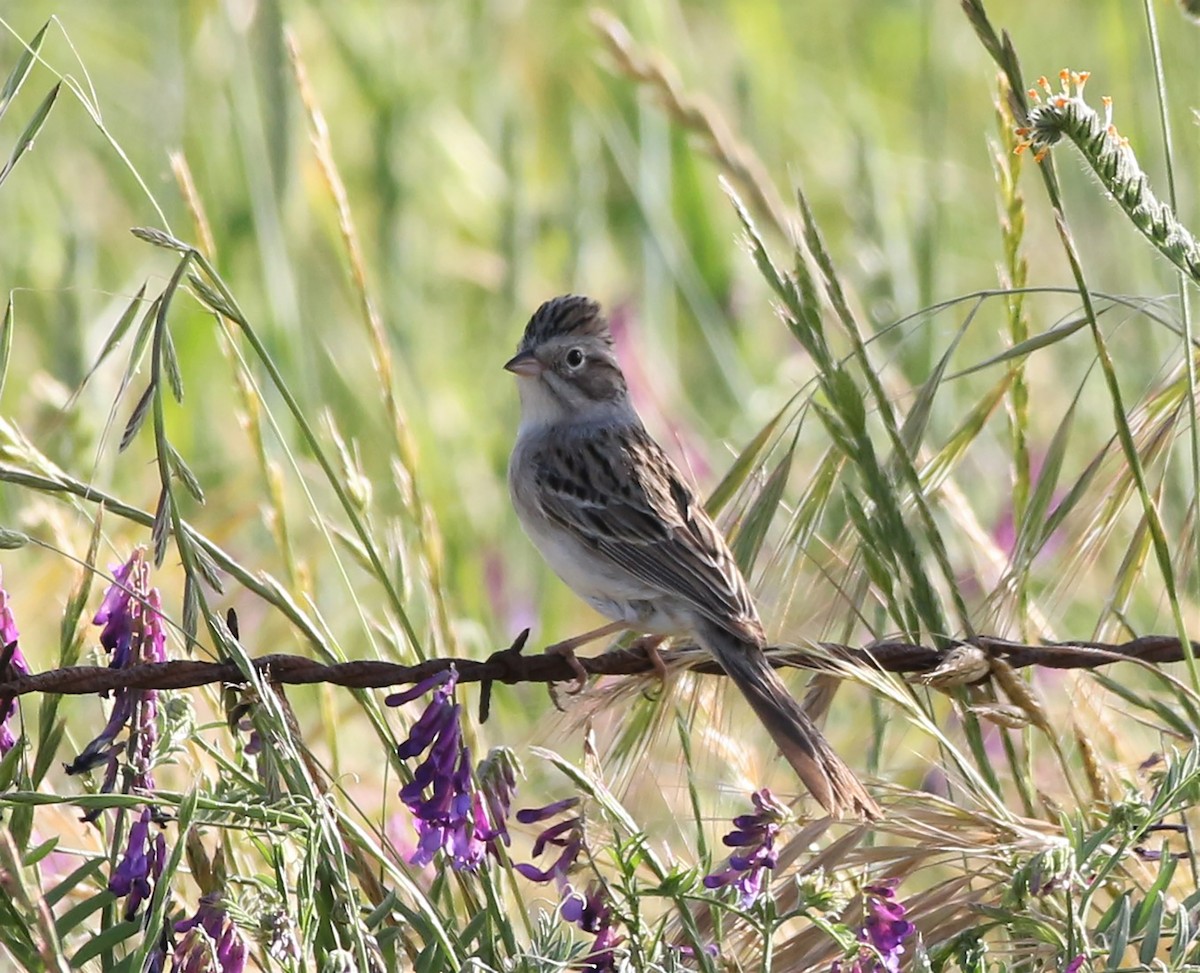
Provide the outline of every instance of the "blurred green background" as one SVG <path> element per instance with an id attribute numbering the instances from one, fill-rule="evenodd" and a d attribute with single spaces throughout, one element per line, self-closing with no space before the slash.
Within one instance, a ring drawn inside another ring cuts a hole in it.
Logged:
<path id="1" fill-rule="evenodd" d="M 352 481 L 426 652 L 482 657 L 531 623 L 539 645 L 581 630 L 593 618 L 540 562 L 509 509 L 504 472 L 518 412 L 512 378 L 501 370 L 532 310 L 547 297 L 573 290 L 599 298 L 612 311 L 639 404 L 651 428 L 709 491 L 752 437 L 812 376 L 812 367 L 775 314 L 718 178 L 727 167 L 619 66 L 586 4 L 547 2 L 33 2 L 0 5 L 0 76 L 51 16 L 39 63 L 0 123 L 3 157 L 58 77 L 69 79 L 28 154 L 0 187 L 0 281 L 13 300 L 13 351 L 0 413 L 69 474 L 151 509 L 158 488 L 149 436 L 115 449 L 145 376 L 118 395 L 124 350 L 82 383 L 112 327 L 144 281 L 157 294 L 174 268 L 174 256 L 130 237 L 130 226 L 162 226 L 186 241 L 205 245 L 170 158 L 181 154 L 212 235 L 213 259 L 328 447 L 344 442 Z M 611 5 L 639 47 L 727 125 L 731 140 L 760 161 L 786 208 L 802 184 L 903 411 L 969 316 L 967 303 L 933 314 L 931 305 L 997 286 L 1002 253 L 994 172 L 996 72 L 956 4 L 923 0 L 713 2 Z M 217 322 L 195 301 L 181 296 L 171 313 L 187 398 L 169 413 L 169 436 L 203 482 L 208 504 L 188 509 L 188 519 L 251 570 L 269 572 L 321 620 L 345 657 L 413 658 L 383 600 L 345 543 L 322 536 L 322 525 L 346 532 L 340 513 L 274 392 L 244 398 Z M 1090 101 L 1113 95 L 1116 122 L 1152 175 L 1161 173 L 1162 148 L 1143 6 L 1119 0 L 995 1 L 988 13 L 1010 32 L 1029 78 L 1067 66 L 1092 71 Z M 1043 454 L 1076 390 L 1081 403 L 1063 477 L 1075 477 L 1111 436 L 1111 411 L 1084 332 L 1029 362 L 1031 452 Z M 1106 202 L 1073 156 L 1058 161 L 1074 232 L 1094 288 L 1149 297 L 1175 294 L 1170 272 Z M 999 408 L 954 473 L 984 540 L 951 530 L 979 630 L 1015 635 L 976 569 L 1009 504 L 1011 476 L 1003 410 Z M 852 607 L 836 602 L 814 561 L 779 552 L 759 560 L 764 615 L 783 638 L 870 637 Z M 1084 518 L 1032 573 L 1054 632 L 1091 636 L 1128 539 L 1116 538 L 1067 570 Z M 59 613 L 77 567 L 58 555 L 29 548 L 0 556 L 33 666 L 53 666 Z M 1176 335 L 1126 310 L 1104 318 L 1128 400 L 1135 402 L 1179 355 Z M 1 486 L 0 520 L 79 558 L 86 549 L 91 511 Z M 371 750 L 347 754 L 360 716 L 348 693 L 296 691 L 310 744 L 368 776 Z M 363 259 L 365 290 L 357 283 L 328 178 L 319 163 L 285 33 L 290 31 L 324 122 Z M 488 742 L 564 741 L 541 689 L 500 690 Z M 1030 286 L 1070 286 L 1070 277 L 1032 164 L 1026 161 Z M 280 617 L 234 586 L 215 604 L 238 609 L 252 651 L 309 651 Z M 363 310 L 367 293 L 394 359 L 394 389 L 415 449 L 403 476 Z M 941 444 L 1000 374 L 996 370 L 944 383 L 928 439 Z M 1004 304 L 991 300 L 969 322 L 950 371 L 986 360 L 1006 347 Z M 1157 3 L 1166 67 L 1188 73 L 1200 52 L 1200 32 L 1170 3 Z M 1179 173 L 1197 172 L 1191 72 L 1171 105 Z M 816 423 L 805 423 L 774 540 L 804 486 L 802 473 L 828 445 Z M 1030 328 L 1041 332 L 1075 311 L 1079 297 L 1070 293 L 1029 298 Z M 1171 630 L 1159 591 L 1137 593 L 1127 611 L 1139 630 Z M 835 742 L 860 729 L 867 694 L 850 689 L 830 718 Z M 121 559 L 147 535 L 109 517 L 101 563 Z M 886 776 L 916 786 L 929 766 L 897 740 Z M 156 579 L 177 616 L 180 584 L 172 554 Z M 93 700 L 72 707 L 80 738 L 96 718 Z M 1194 179 L 1182 178 L 1182 216 L 1195 215 Z M 254 403 L 262 408 L 264 464 L 255 445 Z M 786 264 L 788 242 L 756 213 Z M 277 470 L 281 504 L 270 502 L 268 471 Z M 725 776 L 721 755 L 702 766 L 707 777 Z M 1185 529 L 1182 504 L 1168 526 Z"/>

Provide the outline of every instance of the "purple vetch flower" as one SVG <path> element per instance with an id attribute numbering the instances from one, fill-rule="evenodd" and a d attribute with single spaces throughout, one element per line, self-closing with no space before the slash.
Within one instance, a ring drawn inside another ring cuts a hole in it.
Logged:
<path id="1" fill-rule="evenodd" d="M 597 881 L 590 882 L 586 893 L 580 893 L 569 884 L 568 877 L 584 847 L 584 820 L 581 814 L 576 813 L 557 821 L 538 834 L 532 849 L 532 857 L 539 857 L 549 845 L 562 849 L 556 859 L 543 870 L 530 863 L 518 863 L 513 867 L 527 879 L 541 883 L 554 882 L 560 891 L 560 914 L 562 919 L 597 937 L 578 968 L 593 973 L 609 973 L 616 970 L 616 948 L 625 940 L 614 929 L 612 912 L 606 888 Z M 533 824 L 547 821 L 575 808 L 580 804 L 580 797 L 570 797 L 539 808 L 523 809 L 515 815 L 521 824 Z"/>
<path id="2" fill-rule="evenodd" d="M 564 919 L 575 924 L 583 931 L 597 934 L 591 949 L 584 958 L 580 968 L 589 973 L 609 973 L 616 970 L 616 949 L 625 939 L 616 932 L 607 892 L 599 882 L 593 881 L 584 895 L 572 891 L 563 901 L 559 911 Z"/>
<path id="3" fill-rule="evenodd" d="M 607 973 L 616 969 L 615 950 L 625 939 L 618 935 L 613 925 L 613 917 L 606 890 L 599 882 L 593 881 L 584 894 L 569 889 L 559 908 L 563 919 L 576 925 L 583 931 L 597 935 L 591 949 L 582 962 L 581 969 L 595 973 Z"/>
<path id="4" fill-rule="evenodd" d="M 175 932 L 184 936 L 175 946 L 172 969 L 178 973 L 243 973 L 246 967 L 247 949 L 235 925 L 221 905 L 221 894 L 211 893 L 201 897 L 197 911 L 193 917 L 175 924 Z"/>
<path id="5" fill-rule="evenodd" d="M 243 747 L 243 754 L 250 756 L 257 756 L 262 750 L 262 741 L 261 736 L 249 718 L 238 722 L 237 727 L 239 731 L 248 733 L 247 740 Z"/>
<path id="6" fill-rule="evenodd" d="M 754 814 L 740 815 L 733 819 L 735 829 L 723 837 L 726 846 L 743 850 L 729 856 L 725 869 L 704 877 L 704 886 L 710 889 L 733 887 L 738 893 L 740 906 L 748 909 L 761 895 L 766 870 L 775 868 L 778 858 L 774 845 L 775 839 L 788 817 L 787 809 L 776 801 L 766 787 L 751 795 L 756 810 Z"/>
<path id="7" fill-rule="evenodd" d="M 560 904 L 560 914 L 563 919 L 577 926 L 585 932 L 597 933 L 603 928 L 611 924 L 611 909 L 608 904 L 606 892 L 598 882 L 592 881 L 585 894 L 573 890 L 566 895 Z"/>
<path id="8" fill-rule="evenodd" d="M 131 828 L 125 853 L 110 877 L 108 888 L 118 898 L 126 897 L 124 916 L 126 920 L 131 920 L 143 902 L 149 899 L 154 886 L 161 874 L 166 855 L 165 836 L 161 831 L 151 838 L 150 829 L 153 822 L 151 809 L 146 807 Z"/>
<path id="9" fill-rule="evenodd" d="M 1063 969 L 1063 973 L 1079 973 L 1086 961 L 1086 954 L 1081 953 L 1072 958 Z"/>
<path id="10" fill-rule="evenodd" d="M 582 816 L 576 814 L 552 825 L 541 832 L 536 839 L 532 851 L 532 857 L 539 857 L 549 844 L 562 849 L 558 857 L 550 866 L 543 870 L 529 863 L 519 863 L 514 866 L 519 873 L 531 881 L 542 883 L 554 881 L 561 891 L 568 889 L 567 877 L 583 848 L 584 833 Z M 520 810 L 516 816 L 519 823 L 526 824 L 539 823 L 577 806 L 581 802 L 579 797 L 570 797 L 540 808 Z"/>
<path id="11" fill-rule="evenodd" d="M 110 668 L 123 668 L 140 664 L 166 661 L 166 638 L 159 591 L 149 586 L 149 567 L 139 546 L 125 564 L 113 569 L 114 578 L 93 621 L 103 627 L 99 641 L 111 654 Z M 151 769 L 157 738 L 158 694 L 156 690 L 119 689 L 113 692 L 114 703 L 106 726 L 65 769 L 71 775 L 106 764 L 106 772 L 101 792 L 110 792 L 115 789 L 122 751 L 126 754 L 129 772 L 125 788 L 127 792 L 151 793 L 155 787 Z M 123 743 L 116 740 L 126 728 L 129 736 Z M 100 811 L 85 814 L 85 820 L 94 820 Z"/>
<path id="12" fill-rule="evenodd" d="M 477 767 L 476 774 L 486 811 L 490 839 L 498 839 L 507 847 L 512 843 L 507 828 L 507 820 L 511 812 L 512 798 L 516 788 L 516 775 L 520 766 L 513 752 L 504 746 L 492 749 Z"/>
<path id="13" fill-rule="evenodd" d="M 411 864 L 428 865 L 439 849 L 445 853 L 454 869 L 473 871 L 482 863 L 490 841 L 495 835 L 482 800 L 472 781 L 470 752 L 462 740 L 460 720 L 461 706 L 452 700 L 458 672 L 452 667 L 419 683 L 409 690 L 386 697 L 387 705 L 401 705 L 433 690 L 432 699 L 397 750 L 399 758 L 409 759 L 428 752 L 426 758 L 414 771 L 412 781 L 401 788 L 400 797 L 415 817 L 418 836 L 417 848 L 409 860 Z"/>
<path id="14" fill-rule="evenodd" d="M 19 633 L 9 603 L 9 597 L 2 584 L 2 575 L 0 575 L 0 663 L 4 663 L 4 676 L 10 678 L 17 675 L 26 675 L 30 671 L 18 645 Z M 6 755 L 16 745 L 17 739 L 7 722 L 16 714 L 18 704 L 14 698 L 0 695 L 0 757 Z"/>
<path id="15" fill-rule="evenodd" d="M 852 964 L 845 968 L 840 961 L 833 963 L 830 973 L 899 973 L 901 957 L 905 952 L 904 941 L 916 931 L 916 927 L 906 919 L 906 908 L 896 897 L 897 878 L 864 887 L 866 919 L 858 934 L 860 949 Z"/>
<path id="16" fill-rule="evenodd" d="M 133 593 L 129 580 L 130 576 L 135 570 L 144 568 L 143 549 L 138 546 L 126 563 L 110 568 L 113 572 L 113 582 L 107 590 L 100 607 L 93 619 L 93 624 L 104 626 L 100 636 L 101 645 L 113 655 L 112 667 L 121 668 L 128 664 L 128 656 L 132 645 L 133 617 L 130 607 Z"/>
<path id="17" fill-rule="evenodd" d="M 616 948 L 624 941 L 624 937 L 618 935 L 615 929 L 611 926 L 606 926 L 598 933 L 591 950 L 583 960 L 580 969 L 587 973 L 614 973 L 617 968 Z"/>

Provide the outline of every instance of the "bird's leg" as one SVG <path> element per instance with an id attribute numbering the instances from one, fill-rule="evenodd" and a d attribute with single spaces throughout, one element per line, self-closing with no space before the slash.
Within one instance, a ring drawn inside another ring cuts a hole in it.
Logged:
<path id="1" fill-rule="evenodd" d="M 603 637 L 625 630 L 628 626 L 622 622 L 612 622 L 607 625 L 546 647 L 544 653 L 560 655 L 565 658 L 576 676 L 578 684 L 573 693 L 580 693 L 586 686 L 588 675 L 575 656 L 575 649 Z"/>
<path id="2" fill-rule="evenodd" d="M 665 684 L 668 677 L 668 671 L 659 651 L 659 646 L 666 640 L 667 636 L 661 635 L 648 634 L 637 639 L 630 644 L 630 649 L 640 649 L 648 657 L 661 681 Z"/>

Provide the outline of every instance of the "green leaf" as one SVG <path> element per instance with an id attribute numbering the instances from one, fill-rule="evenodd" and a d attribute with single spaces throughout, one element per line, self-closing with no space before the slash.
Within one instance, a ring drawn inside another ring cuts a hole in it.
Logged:
<path id="1" fill-rule="evenodd" d="M 1192 925 L 1191 914 L 1187 908 L 1180 908 L 1175 911 L 1175 920 L 1174 939 L 1170 951 L 1170 962 L 1172 967 L 1180 967 L 1191 943 L 1197 932 L 1197 927 Z"/>
<path id="2" fill-rule="evenodd" d="M 71 894 L 77 894 L 84 885 L 99 874 L 106 864 L 106 859 L 99 857 L 87 860 L 59 881 L 50 891 L 45 894 L 45 900 L 48 906 L 52 908 L 67 896 Z M 66 914 L 58 920 L 61 924 Z"/>
<path id="3" fill-rule="evenodd" d="M 790 401 L 759 430 L 735 460 L 711 494 L 705 506 L 707 512 L 714 517 L 722 510 L 742 486 L 756 467 L 760 455 L 766 447 L 784 414 L 791 405 Z"/>
<path id="4" fill-rule="evenodd" d="M 1139 951 L 1139 958 L 1142 963 L 1149 966 L 1157 954 L 1161 932 L 1161 925 L 1163 913 L 1163 894 L 1156 891 L 1152 897 L 1146 900 L 1152 903 L 1146 921 L 1141 945 Z M 1168 858 L 1171 853 L 1167 852 Z"/>
<path id="5" fill-rule="evenodd" d="M 743 517 L 739 518 L 736 532 L 731 541 L 731 550 L 738 565 L 744 574 L 749 572 L 766 537 L 768 529 L 779 508 L 792 464 L 793 453 L 791 448 L 777 465 L 763 488 Z"/>
<path id="6" fill-rule="evenodd" d="M 64 939 L 81 927 L 95 913 L 109 906 L 116 901 L 116 896 L 105 887 L 100 887 L 81 899 L 58 918 L 55 925 L 60 937 Z M 98 869 L 104 863 L 105 859 L 96 859 L 91 863 Z"/>
<path id="7" fill-rule="evenodd" d="M 466 947 L 473 942 L 478 941 L 481 945 L 473 950 L 469 948 L 465 951 L 470 955 L 478 955 L 483 944 L 482 933 L 491 917 L 487 909 L 480 908 L 462 929 L 458 937 L 458 941 L 461 946 Z"/>
<path id="8" fill-rule="evenodd" d="M 102 956 L 113 955 L 119 945 L 141 935 L 141 924 L 137 921 L 123 921 L 88 939 L 84 944 L 70 959 L 72 967 L 79 967 L 92 960 Z"/>
<path id="9" fill-rule="evenodd" d="M 161 293 L 151 301 L 141 319 L 131 349 L 125 372 L 119 387 L 122 393 L 130 384 L 135 374 L 139 368 L 147 347 L 162 299 Z"/>
<path id="10" fill-rule="evenodd" d="M 42 962 L 32 928 L 24 915 L 17 910 L 12 897 L 6 894 L 0 897 L 0 942 L 11 955 L 20 970 L 41 970 L 46 968 Z"/>
<path id="11" fill-rule="evenodd" d="M 65 720 L 55 718 L 62 696 L 57 694 L 49 694 L 42 699 L 42 712 L 39 719 L 39 734 L 34 763 L 31 773 L 31 782 L 35 787 L 42 781 L 55 760 L 62 742 L 66 727 Z"/>
<path id="12" fill-rule="evenodd" d="M 52 836 L 24 854 L 21 864 L 25 867 L 30 867 L 36 864 L 56 849 L 59 842 L 59 836 Z"/>
<path id="13" fill-rule="evenodd" d="M 1088 324 L 1087 316 L 1080 316 L 1055 327 L 1051 328 L 1015 345 L 1003 352 L 967 368 L 954 373 L 949 376 L 951 380 L 965 377 L 998 364 L 1025 357 L 1034 352 L 1050 346 L 1076 333 Z M 1098 318 L 1106 309 L 1102 309 L 1097 314 Z"/>
<path id="14" fill-rule="evenodd" d="M 212 557 L 203 547 L 196 546 L 192 549 L 195 559 L 195 565 L 205 582 L 216 592 L 220 593 L 224 591 L 224 586 L 220 576 L 220 571 Z"/>
<path id="15" fill-rule="evenodd" d="M 94 362 L 80 383 L 80 390 L 87 384 L 106 359 L 119 344 L 131 327 L 144 300 L 146 288 L 143 284 L 123 312 L 109 333 Z"/>
<path id="16" fill-rule="evenodd" d="M 0 760 L 0 793 L 11 789 L 21 767 L 22 755 L 23 748 L 18 738 L 18 745 L 13 747 Z"/>
<path id="17" fill-rule="evenodd" d="M 12 297 L 10 293 L 3 319 L 0 323 L 0 395 L 2 395 L 10 360 L 14 325 L 14 310 Z"/>
<path id="18" fill-rule="evenodd" d="M 829 505 L 838 476 L 844 467 L 844 456 L 835 449 L 829 449 L 814 470 L 808 474 L 806 488 L 797 505 L 788 532 L 787 547 L 804 550 Z"/>
<path id="19" fill-rule="evenodd" d="M 1153 695 L 1145 693 L 1141 688 L 1128 685 L 1101 672 L 1095 671 L 1092 675 L 1105 688 L 1119 696 L 1135 707 L 1152 712 L 1168 727 L 1183 739 L 1190 739 L 1194 732 L 1194 727 L 1190 725 L 1167 704 Z"/>
<path id="20" fill-rule="evenodd" d="M 60 644 L 59 667 L 73 666 L 78 660 L 80 642 L 80 620 L 87 606 L 95 571 L 95 566 L 101 540 L 105 507 L 97 508 L 87 551 L 78 581 L 68 600 L 60 626 Z"/>
<path id="21" fill-rule="evenodd" d="M 1082 386 L 1076 392 L 1047 449 L 1037 481 L 1030 496 L 1023 520 L 1019 526 L 1014 548 L 1013 562 L 1018 570 L 1026 566 L 1050 535 L 1045 530 L 1047 515 L 1057 487 L 1066 450 L 1069 444 Z"/>
<path id="22" fill-rule="evenodd" d="M 915 401 L 909 411 L 900 430 L 900 439 L 910 454 L 916 454 L 924 437 L 932 410 L 932 406 L 937 393 L 943 386 L 944 376 L 949 362 L 979 308 L 978 303 L 968 315 L 966 320 L 957 331 L 929 377 L 922 385 Z"/>
<path id="23" fill-rule="evenodd" d="M 1128 892 L 1123 892 L 1113 922 L 1113 927 L 1109 937 L 1110 949 L 1106 967 L 1111 970 L 1119 969 L 1123 964 L 1123 956 L 1128 944 L 1130 929 L 1130 900 Z"/>
<path id="24" fill-rule="evenodd" d="M 919 475 L 926 493 L 934 493 L 954 469 L 958 462 L 983 429 L 990 418 L 1000 406 L 1013 378 L 1013 373 L 1009 372 L 998 381 L 971 410 L 951 435 L 945 444 L 926 464 Z"/>
<path id="25" fill-rule="evenodd" d="M 34 141 L 45 121 L 58 96 L 62 83 L 60 82 L 54 86 L 38 108 L 18 139 L 17 143 L 8 161 L 0 171 L 0 184 L 1 186 L 16 164 L 20 157 L 33 146 Z"/>
<path id="26" fill-rule="evenodd" d="M 25 81 L 39 52 L 47 30 L 52 22 L 48 20 L 28 44 L 22 52 L 0 91 L 0 119 L 2 119 L 6 111 Z"/>

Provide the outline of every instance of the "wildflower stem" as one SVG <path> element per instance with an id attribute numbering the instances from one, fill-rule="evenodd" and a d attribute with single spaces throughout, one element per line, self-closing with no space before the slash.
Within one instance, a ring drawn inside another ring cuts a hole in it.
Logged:
<path id="1" fill-rule="evenodd" d="M 1111 403 L 1115 430 L 1143 510 L 1175 624 L 1182 645 L 1193 692 L 1200 693 L 1200 678 L 1194 650 L 1188 638 L 1177 589 L 1174 567 L 1163 524 L 1129 425 L 1113 361 L 1098 323 L 1094 303 L 1067 220 L 1058 181 L 1047 152 L 1065 136 L 1073 142 L 1135 226 L 1166 257 L 1196 282 L 1200 282 L 1200 243 L 1176 218 L 1171 208 L 1156 198 L 1127 141 L 1119 136 L 1107 113 L 1103 120 L 1081 97 L 1087 75 L 1061 71 L 1062 91 L 1055 93 L 1044 78 L 1039 81 L 1048 98 L 1029 110 L 1027 125 L 1020 130 L 1042 165 L 1040 169 L 1061 241 L 1077 287 Z M 1010 84 L 1020 85 L 1020 76 L 1009 75 Z"/>
<path id="2" fill-rule="evenodd" d="M 1195 355 L 1193 351 L 1193 324 L 1190 309 L 1190 291 L 1187 285 L 1188 275 L 1180 271 L 1176 276 L 1176 284 L 1184 335 L 1184 366 L 1187 391 L 1189 443 L 1191 464 L 1192 496 L 1200 496 L 1200 422 L 1195 405 L 1197 384 Z M 1173 162 L 1174 158 L 1173 138 L 1167 102 L 1167 91 L 1162 62 L 1162 54 L 1153 2 L 1144 0 L 1144 7 L 1155 75 L 1155 84 L 1163 142 L 1166 171 L 1168 198 L 1172 209 L 1178 211 L 1178 206 Z M 1192 552 L 1200 568 L 1200 545 Z M 1200 569 L 1196 576 L 1200 580 Z"/>
<path id="3" fill-rule="evenodd" d="M 762 912 L 762 921 L 761 928 L 763 940 L 762 961 L 762 967 L 763 973 L 770 973 L 774 968 L 773 948 L 774 944 L 774 934 L 776 923 L 776 912 L 774 898 L 768 893 L 762 902 L 761 908 Z"/>
<path id="4" fill-rule="evenodd" d="M 1112 103 L 1105 98 L 1106 113 L 1101 117 L 1083 98 L 1082 91 L 1088 77 L 1086 73 L 1074 73 L 1063 70 L 1063 89 L 1056 93 L 1043 78 L 1046 99 L 1038 101 L 1029 112 L 1027 125 L 1019 130 L 1039 161 L 1045 161 L 1049 150 L 1065 137 L 1072 142 L 1096 174 L 1105 189 L 1125 212 L 1133 224 L 1159 252 L 1195 283 L 1200 283 L 1200 243 L 1178 219 L 1172 207 L 1156 197 L 1127 140 L 1121 137 L 1111 119 Z M 1057 200 L 1057 184 L 1052 167 L 1042 165 L 1043 178 L 1055 184 L 1055 210 L 1061 217 L 1062 209 Z"/>

